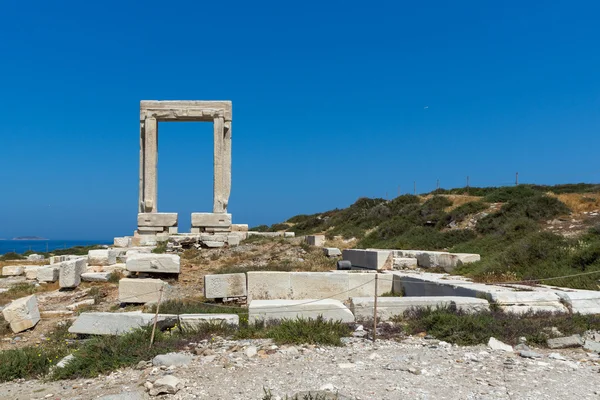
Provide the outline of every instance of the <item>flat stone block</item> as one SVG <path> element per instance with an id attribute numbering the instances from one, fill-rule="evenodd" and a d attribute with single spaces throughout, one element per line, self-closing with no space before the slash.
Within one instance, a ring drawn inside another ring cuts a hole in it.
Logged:
<path id="1" fill-rule="evenodd" d="M 112 272 L 87 272 L 82 274 L 81 275 L 81 279 L 82 281 L 91 282 L 108 282 L 111 276 L 112 276 Z"/>
<path id="2" fill-rule="evenodd" d="M 241 235 L 231 234 L 227 236 L 227 242 L 228 246 L 238 246 L 240 243 L 242 239 Z"/>
<path id="3" fill-rule="evenodd" d="M 323 250 L 325 256 L 330 257 L 337 257 L 342 256 L 342 252 L 337 248 L 324 247 Z"/>
<path id="4" fill-rule="evenodd" d="M 227 213 L 192 213 L 192 227 L 230 227 L 232 224 L 232 219 L 231 214 Z"/>
<path id="5" fill-rule="evenodd" d="M 292 272 L 290 275 L 291 299 L 314 299 L 329 297 L 340 300 L 344 300 L 348 298 L 349 281 L 348 274 L 331 272 Z"/>
<path id="6" fill-rule="evenodd" d="M 431 296 L 429 297 L 378 297 L 378 319 L 383 321 L 390 320 L 396 316 L 405 314 L 403 313 L 412 308 L 424 308 L 429 307 L 433 308 L 442 307 L 450 307 L 454 306 L 460 308 L 466 312 L 475 312 L 485 310 L 489 310 L 489 305 L 488 301 L 484 299 L 443 296 L 436 297 Z M 356 297 L 352 298 L 351 309 L 355 317 L 359 320 L 368 320 L 373 318 L 374 306 L 374 297 Z"/>
<path id="7" fill-rule="evenodd" d="M 340 301 L 331 299 L 321 300 L 308 300 L 254 300 L 250 302 L 249 309 L 249 322 L 253 323 L 258 320 L 271 320 L 294 319 L 300 318 L 305 319 L 311 318 L 315 319 L 320 316 L 327 320 L 340 321 L 346 323 L 350 323 L 354 322 L 354 316 L 346 306 Z"/>
<path id="8" fill-rule="evenodd" d="M 201 328 L 207 324 L 225 324 L 239 326 L 239 316 L 236 314 L 181 314 L 179 317 L 179 325 L 182 330 L 196 330 Z"/>
<path id="9" fill-rule="evenodd" d="M 37 302 L 37 299 L 35 295 L 24 297 L 13 301 L 5 307 L 2 311 L 4 319 L 9 323 L 12 331 L 16 333 L 32 328 L 40 321 L 40 315 Z"/>
<path id="10" fill-rule="evenodd" d="M 86 260 L 82 258 L 78 259 L 65 261 L 60 264 L 59 275 L 59 284 L 61 288 L 75 288 L 80 284 L 81 280 L 81 274 L 85 272 L 86 268 Z"/>
<path id="11" fill-rule="evenodd" d="M 559 296 L 552 292 L 522 291 L 503 291 L 499 292 L 493 292 L 489 294 L 488 299 L 499 306 L 504 311 L 519 314 L 524 314 L 531 310 L 536 311 L 546 311 L 553 312 L 568 313 L 568 309 L 561 303 Z"/>
<path id="12" fill-rule="evenodd" d="M 115 247 L 119 247 L 123 248 L 130 247 L 131 245 L 131 240 L 132 238 L 128 236 L 124 237 L 115 237 L 113 242 Z"/>
<path id="13" fill-rule="evenodd" d="M 55 282 L 59 280 L 59 271 L 60 267 L 56 265 L 52 266 L 45 266 L 37 271 L 36 277 L 39 282 Z"/>
<path id="14" fill-rule="evenodd" d="M 210 299 L 220 298 L 243 297 L 247 296 L 246 283 L 246 274 L 242 273 L 237 273 L 233 274 L 226 274 L 204 275 L 204 297 Z"/>
<path id="15" fill-rule="evenodd" d="M 102 266 L 115 264 L 116 262 L 117 251 L 110 249 L 102 249 L 98 250 L 89 250 L 88 255 L 87 263 L 92 266 Z"/>
<path id="16" fill-rule="evenodd" d="M 291 272 L 285 272 L 257 271 L 255 272 L 247 272 L 247 291 L 248 303 L 253 299 L 267 300 L 270 299 L 289 299 L 291 295 L 291 289 L 290 280 Z"/>
<path id="17" fill-rule="evenodd" d="M 285 231 L 287 232 L 283 232 L 283 237 L 286 238 L 294 238 L 295 236 L 295 232 L 289 232 Z"/>
<path id="18" fill-rule="evenodd" d="M 231 230 L 234 232 L 248 232 L 249 229 L 248 224 L 232 224 L 231 226 Z"/>
<path id="19" fill-rule="evenodd" d="M 168 227 L 168 233 L 171 234 L 177 234 L 178 232 L 178 227 L 176 226 L 171 226 L 173 227 Z"/>
<path id="20" fill-rule="evenodd" d="M 417 268 L 418 264 L 417 260 L 416 258 L 402 257 L 394 257 L 393 260 L 393 268 L 396 269 L 405 269 L 403 268 L 413 269 Z"/>
<path id="21" fill-rule="evenodd" d="M 305 242 L 310 245 L 319 247 L 323 247 L 325 244 L 326 238 L 325 240 L 325 235 L 307 235 L 305 238 Z"/>
<path id="22" fill-rule="evenodd" d="M 585 340 L 578 334 L 566 337 L 553 338 L 547 339 L 547 344 L 549 348 L 554 349 L 568 348 L 575 347 L 579 347 L 583 345 Z"/>
<path id="23" fill-rule="evenodd" d="M 135 272 L 166 273 L 180 273 L 180 258 L 178 255 L 166 254 L 143 254 L 134 254 L 127 257 L 126 267 L 128 271 Z"/>
<path id="24" fill-rule="evenodd" d="M 172 227 L 177 226 L 178 218 L 178 213 L 138 213 L 138 227 Z"/>
<path id="25" fill-rule="evenodd" d="M 380 250 L 370 249 L 366 250 L 362 249 L 347 249 L 343 251 L 343 259 L 351 262 L 353 267 L 357 267 L 365 269 L 381 270 L 386 269 L 392 269 L 393 263 L 393 256 L 391 251 L 387 250 Z"/>
<path id="26" fill-rule="evenodd" d="M 476 262 L 481 260 L 481 256 L 479 254 L 461 253 L 451 253 L 455 256 L 458 257 L 459 262 L 460 261 L 459 265 L 462 264 L 466 264 Z"/>
<path id="27" fill-rule="evenodd" d="M 572 313 L 587 314 L 600 314 L 600 291 L 590 291 L 579 290 L 575 291 L 554 291 L 555 294 L 559 296 L 570 309 Z"/>
<path id="28" fill-rule="evenodd" d="M 118 298 L 121 303 L 158 303 L 160 289 L 163 288 L 163 300 L 167 298 L 165 295 L 168 288 L 168 284 L 159 279 L 142 278 L 136 279 L 128 278 L 124 278 L 119 281 Z"/>
<path id="29" fill-rule="evenodd" d="M 18 276 L 23 275 L 25 270 L 23 266 L 4 266 L 2 269 L 2 275 L 5 276 Z"/>
<path id="30" fill-rule="evenodd" d="M 375 273 L 349 272 L 339 272 L 348 275 L 348 281 L 349 291 L 342 296 L 344 300 L 354 297 L 364 297 L 373 296 L 375 292 Z M 392 276 L 384 274 L 378 274 L 378 285 L 377 295 L 382 296 L 383 294 L 392 292 Z"/>
<path id="31" fill-rule="evenodd" d="M 37 274 L 40 269 L 45 268 L 45 266 L 25 266 L 24 268 L 24 272 L 26 279 L 30 280 L 34 280 L 37 279 Z"/>
<path id="32" fill-rule="evenodd" d="M 74 311 L 80 307 L 85 306 L 91 306 L 95 304 L 95 300 L 93 299 L 86 299 L 66 306 L 67 310 Z"/>
<path id="33" fill-rule="evenodd" d="M 147 326 L 153 323 L 155 314 L 149 313 L 137 313 L 139 312 L 125 313 L 95 312 L 85 312 L 80 315 L 69 329 L 69 333 L 82 334 L 105 335 L 119 335 L 124 334 L 141 327 Z M 167 314 L 158 314 L 158 327 L 162 328 L 169 327 L 174 327 L 177 323 L 178 319 L 177 315 Z"/>
<path id="34" fill-rule="evenodd" d="M 211 248 L 219 248 L 224 247 L 225 243 L 220 241 L 202 241 L 201 243 L 204 247 Z"/>
<path id="35" fill-rule="evenodd" d="M 44 260 L 44 256 L 43 255 L 35 254 L 31 254 L 27 256 L 27 260 L 30 261 L 42 261 Z"/>

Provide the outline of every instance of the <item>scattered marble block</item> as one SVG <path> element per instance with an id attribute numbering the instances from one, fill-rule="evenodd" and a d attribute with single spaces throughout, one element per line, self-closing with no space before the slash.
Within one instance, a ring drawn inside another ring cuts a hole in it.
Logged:
<path id="1" fill-rule="evenodd" d="M 88 272 L 81 274 L 81 279 L 82 281 L 91 282 L 108 282 L 112 276 L 112 272 Z"/>
<path id="2" fill-rule="evenodd" d="M 163 293 L 162 300 L 166 300 L 166 293 L 168 286 L 168 284 L 159 279 L 143 278 L 134 279 L 132 278 L 124 278 L 119 281 L 118 298 L 121 303 L 158 303 L 160 295 L 161 288 L 163 288 Z"/>
<path id="3" fill-rule="evenodd" d="M 81 274 L 85 272 L 86 266 L 86 261 L 84 258 L 66 261 L 65 261 L 60 264 L 59 275 L 59 284 L 61 288 L 74 288 L 78 286 L 81 282 Z"/>
<path id="4" fill-rule="evenodd" d="M 126 267 L 128 271 L 133 272 L 165 273 L 173 273 L 180 274 L 180 258 L 178 255 L 168 254 L 148 254 L 138 253 L 127 257 Z"/>
<path id="5" fill-rule="evenodd" d="M 207 324 L 225 324 L 239 326 L 239 316 L 236 314 L 181 314 L 179 317 L 179 327 L 183 330 L 187 330 L 191 331 L 200 329 Z"/>
<path id="6" fill-rule="evenodd" d="M 36 295 L 32 295 L 15 300 L 6 306 L 2 311 L 4 319 L 9 323 L 12 330 L 15 333 L 21 332 L 34 327 L 40 321 L 40 316 Z"/>
<path id="7" fill-rule="evenodd" d="M 25 266 L 24 268 L 24 272 L 26 279 L 30 280 L 34 280 L 37 279 L 37 275 L 39 270 L 45 268 L 45 266 Z"/>
<path id="8" fill-rule="evenodd" d="M 324 247 L 323 250 L 325 256 L 330 257 L 337 257 L 342 256 L 342 252 L 337 248 L 332 248 Z"/>
<path id="9" fill-rule="evenodd" d="M 114 250 L 110 249 L 102 249 L 98 250 L 90 250 L 88 253 L 88 259 L 87 261 L 89 265 L 94 266 L 104 266 L 111 265 L 116 263 L 116 258 L 117 254 Z"/>
<path id="10" fill-rule="evenodd" d="M 147 326 L 153 323 L 155 314 L 149 313 L 132 312 L 128 313 L 94 312 L 85 312 L 80 315 L 69 329 L 69 333 L 82 334 L 105 335 L 121 335 L 141 327 Z M 157 319 L 158 323 L 158 328 L 174 327 L 177 323 L 178 318 L 177 315 L 165 314 L 159 314 Z"/>
<path id="11" fill-rule="evenodd" d="M 2 275 L 5 276 L 19 276 L 24 274 L 24 267 L 22 266 L 4 266 L 2 269 Z"/>
<path id="12" fill-rule="evenodd" d="M 59 280 L 59 272 L 60 268 L 59 265 L 55 265 L 51 266 L 45 266 L 37 271 L 36 278 L 39 282 L 55 282 Z"/>
<path id="13" fill-rule="evenodd" d="M 354 322 L 354 315 L 340 300 L 326 299 L 324 300 L 252 300 L 249 306 L 249 322 L 252 323 L 259 320 L 274 320 L 295 319 L 299 318 L 304 319 L 310 318 L 315 319 L 320 316 L 327 320 L 340 321 L 346 323 L 350 323 Z"/>
<path id="14" fill-rule="evenodd" d="M 310 245 L 319 247 L 323 247 L 325 244 L 325 235 L 307 235 L 305 238 L 305 242 Z"/>
<path id="15" fill-rule="evenodd" d="M 246 274 L 242 273 L 236 273 L 232 274 L 226 274 L 204 275 L 204 297 L 208 299 L 239 297 L 244 297 L 247 295 L 246 284 Z"/>
<path id="16" fill-rule="evenodd" d="M 42 261 L 44 260 L 44 256 L 43 255 L 35 254 L 31 254 L 27 256 L 27 260 L 30 261 Z"/>
<path id="17" fill-rule="evenodd" d="M 126 248 L 131 246 L 131 240 L 132 238 L 128 236 L 124 237 L 115 237 L 113 243 L 115 247 Z"/>

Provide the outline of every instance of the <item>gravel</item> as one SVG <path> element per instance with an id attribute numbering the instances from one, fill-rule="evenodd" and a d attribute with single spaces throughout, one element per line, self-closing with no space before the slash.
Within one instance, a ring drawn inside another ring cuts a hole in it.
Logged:
<path id="1" fill-rule="evenodd" d="M 265 388 L 270 390 L 274 398 L 280 398 L 300 392 L 313 391 L 337 392 L 349 399 L 510 399 L 558 399 L 563 398 L 600 399 L 600 357 L 594 353 L 587 353 L 582 349 L 566 349 L 559 352 L 542 349 L 532 349 L 539 358 L 522 358 L 518 353 L 493 350 L 486 346 L 462 347 L 443 342 L 412 337 L 401 342 L 382 340 L 375 343 L 359 338 L 347 338 L 345 347 L 299 346 L 278 346 L 267 340 L 228 341 L 220 338 L 191 345 L 188 350 L 195 354 L 188 366 L 152 366 L 149 362 L 144 369 L 127 368 L 99 378 L 55 382 L 19 381 L 0 384 L 0 399 L 92 399 L 115 395 L 114 399 L 150 399 L 149 388 L 166 376 L 172 376 L 181 381 L 181 388 L 175 393 L 161 398 L 172 400 L 195 399 L 262 400 Z"/>

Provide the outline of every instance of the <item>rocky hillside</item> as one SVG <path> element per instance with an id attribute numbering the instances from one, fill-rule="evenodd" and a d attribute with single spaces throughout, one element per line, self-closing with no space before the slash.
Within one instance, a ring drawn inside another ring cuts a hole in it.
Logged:
<path id="1" fill-rule="evenodd" d="M 355 238 L 355 247 L 441 250 L 480 253 L 483 261 L 461 268 L 458 272 L 482 281 L 505 281 L 529 279 L 534 280 L 600 270 L 600 185 L 584 184 L 550 186 L 523 185 L 512 187 L 499 187 L 440 190 L 420 196 L 404 195 L 392 200 L 361 198 L 347 208 L 333 210 L 311 215 L 297 215 L 284 222 L 270 227 L 262 226 L 253 229 L 266 231 L 293 230 L 297 235 L 323 233 L 329 238 L 340 236 L 346 239 Z M 592 289 L 598 289 L 599 273 L 553 281 L 552 284 Z"/>

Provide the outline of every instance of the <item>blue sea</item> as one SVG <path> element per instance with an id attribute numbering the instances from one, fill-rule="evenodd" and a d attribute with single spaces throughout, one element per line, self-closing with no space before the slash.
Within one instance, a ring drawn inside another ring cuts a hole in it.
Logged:
<path id="1" fill-rule="evenodd" d="M 111 240 L 0 240 L 0 255 L 6 253 L 11 252 L 22 253 L 30 250 L 36 252 L 43 252 L 79 246 L 102 245 L 106 244 L 110 245 L 114 242 Z"/>

